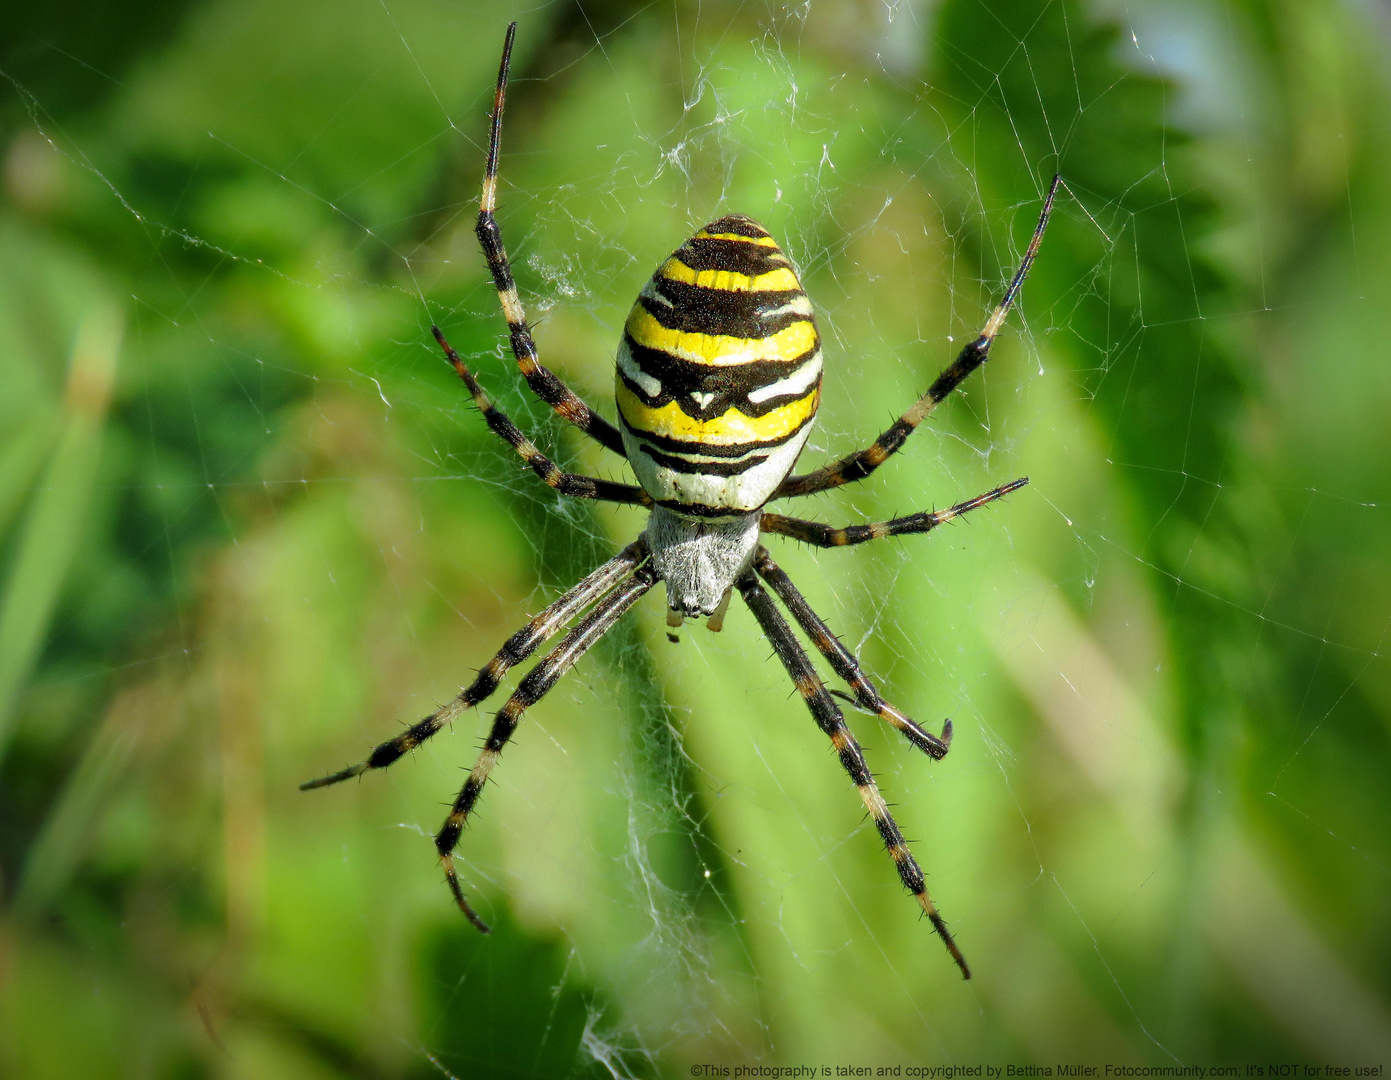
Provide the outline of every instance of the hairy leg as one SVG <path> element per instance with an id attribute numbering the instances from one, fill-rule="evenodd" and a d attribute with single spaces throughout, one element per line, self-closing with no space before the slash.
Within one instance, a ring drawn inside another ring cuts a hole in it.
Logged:
<path id="1" fill-rule="evenodd" d="M 936 527 L 1009 494 L 1028 484 L 1028 477 L 1023 477 L 962 502 L 942 511 L 922 512 L 886 521 L 838 528 L 807 520 L 766 513 L 762 517 L 760 527 L 762 531 L 786 536 L 823 548 L 851 545 L 888 537 L 929 532 Z"/>
<path id="2" fill-rule="evenodd" d="M 991 346 L 1018 294 L 1041 243 L 1061 177 L 1055 176 L 1045 199 L 1038 223 L 1024 256 L 1001 301 L 992 313 L 978 337 L 965 346 L 952 365 L 942 372 L 923 396 L 869 447 L 855 452 L 830 465 L 806 474 L 792 476 L 784 480 L 772 498 L 807 495 L 863 479 L 899 449 L 917 427 L 953 389 L 986 361 Z"/>
<path id="3" fill-rule="evenodd" d="M 467 387 L 490 428 L 511 446 L 540 479 L 561 494 L 579 498 L 595 499 L 631 505 L 652 506 L 652 499 L 640 487 L 564 472 L 542 454 L 539 450 L 490 399 L 477 380 L 437 327 L 432 327 L 432 331 L 458 375 Z"/>
<path id="4" fill-rule="evenodd" d="M 525 710 L 541 699 L 555 684 L 618 620 L 658 580 L 649 563 L 645 563 L 625 582 L 606 597 L 562 640 L 560 644 L 530 671 L 496 716 L 491 730 L 477 759 L 446 820 L 436 836 L 436 846 L 444 867 L 448 884 L 460 909 L 481 932 L 488 933 L 489 929 L 466 901 L 453 860 L 453 853 L 463 829 L 501 752 L 515 731 Z"/>
<path id="5" fill-rule="evenodd" d="M 552 372 L 541 364 L 512 274 L 498 223 L 495 218 L 500 140 L 505 94 L 516 27 L 515 21 L 508 28 L 501 61 L 491 117 L 489 147 L 479 213 L 475 229 L 496 288 L 509 327 L 511 348 L 521 370 L 533 392 L 560 416 L 603 445 L 621 456 L 626 457 L 620 433 L 610 423 L 594 412 Z"/>
<path id="6" fill-rule="evenodd" d="M 447 704 L 395 737 L 379 745 L 362 761 L 330 775 L 300 784 L 301 791 L 330 786 L 371 770 L 385 768 L 491 695 L 511 667 L 522 662 L 569 621 L 607 593 L 632 572 L 646 556 L 645 544 L 639 540 L 577 584 L 511 636 L 470 685 Z"/>
<path id="7" fill-rule="evenodd" d="M 829 738 L 844 768 L 855 785 L 895 865 L 901 880 L 918 902 L 966 979 L 970 977 L 969 967 L 944 921 L 929 897 L 923 872 L 911 853 L 864 760 L 861 749 L 847 728 L 842 714 L 775 605 L 751 571 L 738 580 L 738 588 L 775 650 L 817 724 Z"/>
<path id="8" fill-rule="evenodd" d="M 860 708 L 875 715 L 902 733 L 914 746 L 938 761 L 948 753 L 952 732 L 950 719 L 945 722 L 941 737 L 933 735 L 883 699 L 864 673 L 856 659 L 811 607 L 787 575 L 772 559 L 766 549 L 760 547 L 755 556 L 754 567 L 759 576 L 769 585 L 832 668 L 854 691 L 853 702 Z"/>

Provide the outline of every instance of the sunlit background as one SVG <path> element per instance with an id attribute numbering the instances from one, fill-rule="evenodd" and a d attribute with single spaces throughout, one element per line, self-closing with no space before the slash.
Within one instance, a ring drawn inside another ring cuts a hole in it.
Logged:
<path id="1" fill-rule="evenodd" d="M 7 9 L 0 28 L 0 1074 L 22 1078 L 677 1077 L 700 1065 L 1221 1064 L 1304 1062 L 1391 1067 L 1391 80 L 1391 14 L 1373 0 L 869 0 L 490 3 L 436 0 L 68 0 Z M 544 360 L 610 418 L 613 353 L 627 307 L 662 257 L 708 219 L 737 209 L 763 221 L 799 265 L 827 344 L 825 402 L 803 465 L 850 452 L 881 431 L 977 331 L 1020 256 L 1053 173 L 1065 179 L 1039 259 L 990 361 L 872 480 L 780 510 L 839 525 L 945 505 L 1025 474 L 1029 487 L 934 534 L 821 553 L 774 538 L 774 553 L 895 703 L 930 727 L 954 721 L 952 754 L 935 763 L 853 709 L 847 712 L 976 974 L 965 983 L 894 874 L 860 802 L 744 608 L 669 645 L 655 593 L 528 715 L 461 845 L 465 887 L 496 933 L 479 937 L 449 902 L 431 841 L 502 695 L 388 771 L 308 794 L 297 783 L 347 764 L 452 696 L 521 623 L 643 528 L 639 511 L 560 501 L 490 434 L 429 337 L 437 322 L 512 416 L 566 466 L 623 481 L 631 474 L 525 393 L 472 231 L 496 60 L 508 19 L 520 20 L 502 159 L 501 221 Z"/>

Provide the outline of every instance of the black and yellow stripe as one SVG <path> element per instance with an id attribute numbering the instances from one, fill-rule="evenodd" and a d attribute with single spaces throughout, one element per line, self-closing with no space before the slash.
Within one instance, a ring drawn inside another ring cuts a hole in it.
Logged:
<path id="1" fill-rule="evenodd" d="M 789 261 L 768 232 L 747 216 L 729 215 L 706 226 L 667 259 L 641 293 L 628 318 L 618 356 L 616 395 L 625 448 L 644 488 L 662 506 L 696 516 L 731 516 L 759 509 L 788 473 L 807 437 L 820 400 L 821 345 L 810 303 Z"/>

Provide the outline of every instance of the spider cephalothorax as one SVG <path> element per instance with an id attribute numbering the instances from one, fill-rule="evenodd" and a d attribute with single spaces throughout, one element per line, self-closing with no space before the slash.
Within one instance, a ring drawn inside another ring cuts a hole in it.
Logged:
<path id="1" fill-rule="evenodd" d="M 573 621 L 561 642 L 528 673 L 502 707 L 435 843 L 459 909 L 483 932 L 488 929 L 466 900 L 452 856 L 465 823 L 520 718 L 659 580 L 667 584 L 670 627 L 688 617 L 709 616 L 709 629 L 720 630 L 731 594 L 737 588 L 848 773 L 899 872 L 967 979 L 970 969 L 927 893 L 925 879 L 885 803 L 840 710 L 765 585 L 775 594 L 821 655 L 854 692 L 843 697 L 897 729 L 916 747 L 937 760 L 949 752 L 951 721 L 935 737 L 886 701 L 760 543 L 762 534 L 781 534 L 825 548 L 926 531 L 1022 487 L 1028 479 L 1017 479 L 941 511 L 840 528 L 766 512 L 769 500 L 812 494 L 865 478 L 891 456 L 940 401 L 984 361 L 1037 252 L 1060 180 L 1055 176 L 1021 264 L 981 332 L 905 414 L 868 447 L 804 475 L 790 475 L 820 403 L 822 357 L 812 307 L 789 260 L 766 230 L 744 214 L 726 214 L 699 231 L 664 262 L 641 293 L 625 325 L 615 374 L 619 429 L 596 414 L 539 361 L 494 215 L 501 121 L 515 22 L 508 30 L 496 88 L 486 170 L 476 230 L 508 321 L 512 351 L 531 389 L 564 419 L 630 462 L 640 487 L 562 472 L 493 403 L 437 327 L 432 331 L 489 424 L 543 481 L 563 495 L 647 507 L 651 515 L 640 538 L 573 587 L 518 631 L 454 700 L 371 752 L 364 761 L 301 787 L 320 788 L 389 765 L 493 693 L 508 670 Z"/>

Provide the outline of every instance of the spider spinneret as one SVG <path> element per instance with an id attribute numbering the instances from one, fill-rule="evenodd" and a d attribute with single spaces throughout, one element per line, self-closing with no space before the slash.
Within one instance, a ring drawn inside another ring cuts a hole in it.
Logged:
<path id="1" fill-rule="evenodd" d="M 666 582 L 670 628 L 698 615 L 719 631 L 733 591 L 738 590 L 855 786 L 898 871 L 966 979 L 970 968 L 928 894 L 924 877 L 875 783 L 835 697 L 841 697 L 893 727 L 933 760 L 946 757 L 953 731 L 949 719 L 937 737 L 889 704 L 759 541 L 763 534 L 778 534 L 826 548 L 927 531 L 1014 491 L 1029 481 L 1022 477 L 940 511 L 925 511 L 886 521 L 838 528 L 764 511 L 771 500 L 817 493 L 865 478 L 887 459 L 954 388 L 984 362 L 1040 246 L 1061 177 L 1054 177 L 1021 263 L 983 329 L 906 413 L 869 446 L 808 474 L 791 475 L 821 401 L 822 355 L 813 310 L 790 261 L 767 231 L 744 214 L 727 214 L 701 229 L 667 259 L 642 291 L 625 324 L 616 367 L 617 428 L 595 413 L 539 360 L 494 214 L 503 105 L 516 24 L 508 28 L 496 86 L 484 183 L 476 230 L 510 330 L 510 345 L 529 387 L 561 417 L 631 464 L 640 487 L 561 471 L 496 406 L 436 326 L 434 335 L 489 425 L 544 482 L 563 495 L 646 507 L 651 515 L 640 538 L 565 593 L 518 631 L 456 698 L 346 769 L 301 785 L 302 790 L 327 786 L 391 764 L 493 693 L 507 672 L 573 621 L 562 641 L 527 674 L 496 715 L 482 749 L 435 842 L 455 903 L 481 932 L 490 932 L 466 900 L 452 853 L 496 761 L 524 715 L 654 584 Z M 839 676 L 854 693 L 828 690 L 768 589 Z"/>

